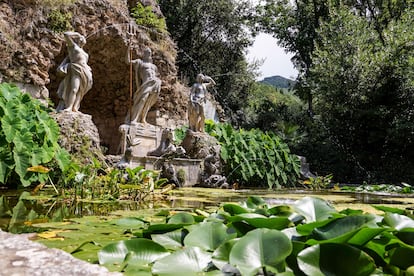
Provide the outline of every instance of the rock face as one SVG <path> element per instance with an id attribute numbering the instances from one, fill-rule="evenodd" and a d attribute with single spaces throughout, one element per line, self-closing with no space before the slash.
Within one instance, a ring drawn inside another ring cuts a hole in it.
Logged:
<path id="1" fill-rule="evenodd" d="M 102 161 L 105 159 L 100 146 L 100 140 L 98 130 L 92 120 L 91 115 L 85 114 L 78 112 L 62 112 L 50 114 L 57 122 L 60 127 L 60 132 L 61 132 L 59 144 L 64 148 L 82 163 L 85 164 L 92 164 L 92 158 Z"/>
<path id="2" fill-rule="evenodd" d="M 118 153 L 121 134 L 117 131 L 125 118 L 129 104 L 129 67 L 125 61 L 129 41 L 126 29 L 132 19 L 129 15 L 129 8 L 136 5 L 137 1 L 125 0 L 78 0 L 56 1 L 46 0 L 41 2 L 33 0 L 5 0 L 0 2 L 0 81 L 16 82 L 22 87 L 30 87 L 31 94 L 44 96 L 47 92 L 56 106 L 58 100 L 56 92 L 61 79 L 57 76 L 56 68 L 67 54 L 62 33 L 67 27 L 84 35 L 88 39 L 84 49 L 89 55 L 89 64 L 92 69 L 94 84 L 92 88 L 85 96 L 81 104 L 81 113 L 90 114 L 98 129 L 102 145 L 108 148 L 108 153 L 113 154 Z M 149 116 L 149 122 L 164 127 L 186 124 L 186 109 L 187 101 L 186 88 L 177 81 L 175 63 L 176 49 L 168 35 L 155 32 L 141 26 L 135 26 L 138 34 L 131 39 L 134 46 L 134 58 L 141 57 L 142 50 L 147 46 L 152 49 L 154 63 L 159 69 L 162 82 L 160 97 Z M 144 5 L 153 4 L 155 11 L 159 10 L 154 1 L 143 1 Z"/>

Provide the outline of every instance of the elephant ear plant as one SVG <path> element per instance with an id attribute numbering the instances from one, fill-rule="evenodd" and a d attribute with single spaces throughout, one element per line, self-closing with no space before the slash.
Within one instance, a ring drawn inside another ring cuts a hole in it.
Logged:
<path id="1" fill-rule="evenodd" d="M 18 87 L 3 82 L 0 86 L 0 184 L 11 185 L 21 185 L 26 187 L 33 183 L 40 182 L 46 182 L 49 178 L 50 171 L 47 167 L 57 163 L 58 169 L 63 170 L 69 163 L 69 155 L 58 145 L 59 129 L 57 124 L 48 114 L 47 109 L 44 105 L 27 94 L 23 94 Z"/>

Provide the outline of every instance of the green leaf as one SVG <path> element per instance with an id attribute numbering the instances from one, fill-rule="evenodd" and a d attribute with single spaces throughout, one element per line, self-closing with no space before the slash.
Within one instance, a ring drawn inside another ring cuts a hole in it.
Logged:
<path id="1" fill-rule="evenodd" d="M 384 218 L 383 222 L 391 227 L 392 227 L 397 230 L 401 230 L 407 228 L 414 228 L 414 220 L 406 216 L 393 213 L 386 213 L 384 217 Z"/>
<path id="2" fill-rule="evenodd" d="M 167 249 L 172 250 L 177 250 L 183 247 L 183 241 L 186 235 L 187 235 L 187 231 L 182 230 L 184 229 L 180 229 L 178 230 L 169 232 L 162 234 L 155 234 L 151 235 L 151 239 L 161 245 Z"/>
<path id="3" fill-rule="evenodd" d="M 248 233 L 235 244 L 231 250 L 230 257 L 230 264 L 238 268 L 242 275 L 254 275 L 264 267 L 268 266 L 273 267 L 278 267 L 285 262 L 285 259 L 292 253 L 292 246 L 291 242 L 287 236 L 278 230 L 264 229 L 256 229 Z"/>
<path id="4" fill-rule="evenodd" d="M 207 267 L 211 261 L 211 254 L 203 251 L 197 247 L 189 247 L 182 250 L 177 251 L 155 262 L 152 268 L 152 273 L 158 275 L 162 276 L 167 275 L 178 275 L 176 276 L 185 275 L 195 275 L 204 271 Z"/>
<path id="5" fill-rule="evenodd" d="M 390 256 L 390 264 L 398 267 L 404 270 L 405 270 L 414 264 L 414 249 L 410 248 L 400 247 L 393 249 L 389 252 Z"/>
<path id="6" fill-rule="evenodd" d="M 334 275 L 338 276 L 361 275 L 370 275 L 376 268 L 374 260 L 366 253 L 354 247 L 344 244 L 331 244 L 328 243 L 324 244 L 320 244 L 309 247 L 301 251 L 298 255 L 298 266 L 305 274 L 315 276 Z"/>
<path id="7" fill-rule="evenodd" d="M 266 228 L 280 230 L 290 226 L 292 224 L 288 217 L 269 217 L 269 218 L 262 215 L 250 213 L 246 213 L 248 214 L 242 214 L 231 217 L 228 220 L 232 222 L 244 221 L 249 224 L 257 228 Z"/>
<path id="8" fill-rule="evenodd" d="M 99 262 L 101 265 L 110 264 L 119 264 L 123 262 L 128 254 L 131 254 L 128 258 L 128 263 L 139 264 L 145 265 L 150 264 L 159 259 L 169 255 L 168 251 L 163 247 L 157 243 L 147 239 L 141 238 L 126 240 L 110 244 L 101 249 L 98 253 Z"/>
<path id="9" fill-rule="evenodd" d="M 304 197 L 294 203 L 293 207 L 296 212 L 304 216 L 308 223 L 316 221 L 322 221 L 331 218 L 333 214 L 337 212 L 329 203 L 321 199 L 313 197 Z"/>
<path id="10" fill-rule="evenodd" d="M 195 223 L 195 221 L 194 216 L 188 213 L 182 212 L 183 213 L 179 213 L 175 214 L 169 218 L 168 223 L 169 224 L 182 224 L 186 225 Z"/>
<path id="11" fill-rule="evenodd" d="M 339 236 L 346 234 L 359 229 L 364 226 L 374 228 L 378 227 L 375 222 L 375 216 L 371 215 L 356 215 L 352 216 L 349 216 L 335 220 L 321 227 L 315 228 L 313 231 L 313 235 L 316 239 L 321 240 L 325 240 L 332 239 Z"/>
<path id="12" fill-rule="evenodd" d="M 213 253 L 212 257 L 212 261 L 216 267 L 217 267 L 221 270 L 226 264 L 229 264 L 230 253 L 234 245 L 234 244 L 240 239 L 236 238 L 227 241 L 219 246 Z"/>
<path id="13" fill-rule="evenodd" d="M 199 247 L 204 250 L 209 251 L 213 251 L 222 244 L 227 241 L 237 236 L 237 234 L 230 231 L 223 223 L 219 222 L 203 222 L 192 227 L 191 230 L 184 240 L 184 246 L 195 246 Z"/>
<path id="14" fill-rule="evenodd" d="M 251 211 L 251 210 L 244 208 L 238 204 L 228 203 L 229 204 L 225 204 L 222 206 L 223 210 L 227 212 L 231 215 L 235 215 L 245 213 L 250 213 Z"/>

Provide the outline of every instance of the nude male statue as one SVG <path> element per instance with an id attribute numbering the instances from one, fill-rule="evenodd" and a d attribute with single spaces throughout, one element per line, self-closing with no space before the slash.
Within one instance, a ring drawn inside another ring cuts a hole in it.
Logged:
<path id="1" fill-rule="evenodd" d="M 150 48 L 145 48 L 142 59 L 130 60 L 130 51 L 128 51 L 127 60 L 132 63 L 134 68 L 136 85 L 137 87 L 133 97 L 133 104 L 125 119 L 125 123 L 140 123 L 147 124 L 146 119 L 149 109 L 157 102 L 161 87 L 161 81 L 158 77 L 158 68 L 152 63 L 151 50 Z"/>

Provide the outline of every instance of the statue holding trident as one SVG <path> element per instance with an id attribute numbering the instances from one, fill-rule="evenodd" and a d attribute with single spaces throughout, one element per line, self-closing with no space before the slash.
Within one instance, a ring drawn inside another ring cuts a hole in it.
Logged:
<path id="1" fill-rule="evenodd" d="M 210 86 L 212 86 L 216 84 L 214 80 L 210 77 L 202 74 L 197 74 L 196 81 L 191 88 L 190 93 L 190 98 L 189 102 L 188 111 L 189 129 L 196 132 L 204 132 L 204 124 L 205 119 L 204 110 L 204 105 L 206 100 L 206 96 L 207 90 Z"/>
<path id="2" fill-rule="evenodd" d="M 85 94 L 91 89 L 93 82 L 91 69 L 87 63 L 90 56 L 81 48 L 86 44 L 86 40 L 84 36 L 76 32 L 68 32 L 63 33 L 68 51 L 68 55 L 62 62 L 57 69 L 59 73 L 65 76 L 59 86 L 57 93 L 60 100 L 56 111 L 60 111 L 79 112 L 80 104 Z"/>
<path id="3" fill-rule="evenodd" d="M 140 123 L 147 124 L 146 119 L 149 109 L 157 102 L 161 87 L 161 81 L 158 77 L 158 68 L 152 62 L 152 53 L 150 48 L 146 47 L 144 50 L 142 59 L 132 59 L 132 45 L 130 43 L 127 55 L 127 61 L 130 65 L 130 75 L 132 75 L 132 67 L 133 67 L 135 74 L 136 89 L 133 98 L 132 104 L 125 119 L 125 123 Z M 134 33 L 133 26 L 129 25 L 128 33 L 131 37 Z"/>

